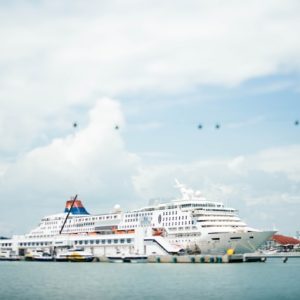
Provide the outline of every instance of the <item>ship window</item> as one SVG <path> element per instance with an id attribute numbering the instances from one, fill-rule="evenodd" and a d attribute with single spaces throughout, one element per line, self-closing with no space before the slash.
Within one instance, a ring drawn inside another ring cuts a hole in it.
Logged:
<path id="1" fill-rule="evenodd" d="M 122 239 L 121 238 L 120 243 L 124 243 L 125 241 L 126 240 Z"/>
<path id="2" fill-rule="evenodd" d="M 248 238 L 252 239 L 255 237 L 251 236 Z"/>
<path id="3" fill-rule="evenodd" d="M 109 244 L 111 244 L 111 240 L 109 238 L 108 243 Z"/>
<path id="4" fill-rule="evenodd" d="M 126 241 L 127 243 L 131 243 L 131 239 L 127 239 Z"/>
<path id="5" fill-rule="evenodd" d="M 106 240 L 101 240 L 101 243 L 104 244 L 105 244 Z"/>
<path id="6" fill-rule="evenodd" d="M 101 242 L 98 240 L 96 240 L 95 243 L 98 244 Z"/>
<path id="7" fill-rule="evenodd" d="M 241 239 L 241 237 L 232 237 L 229 239 L 234 240 Z"/>
<path id="8" fill-rule="evenodd" d="M 90 244 L 94 244 L 94 240 L 90 240 Z"/>
<path id="9" fill-rule="evenodd" d="M 79 244 L 82 245 L 83 243 L 83 241 L 79 241 Z"/>
<path id="10" fill-rule="evenodd" d="M 117 244 L 118 242 L 118 240 L 116 239 L 114 239 L 114 243 Z"/>
<path id="11" fill-rule="evenodd" d="M 75 245 L 77 245 L 78 241 L 75 241 Z"/>

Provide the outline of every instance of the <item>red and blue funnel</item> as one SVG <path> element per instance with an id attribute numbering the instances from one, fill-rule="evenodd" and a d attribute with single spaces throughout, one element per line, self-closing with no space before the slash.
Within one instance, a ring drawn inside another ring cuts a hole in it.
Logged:
<path id="1" fill-rule="evenodd" d="M 65 213 L 69 213 L 69 212 L 74 215 L 89 215 L 89 214 L 86 210 L 82 204 L 83 203 L 79 200 L 75 200 L 75 201 L 72 208 L 71 207 L 74 200 L 68 200 L 66 203 L 65 209 L 64 211 Z M 70 210 L 71 208 L 71 212 Z"/>

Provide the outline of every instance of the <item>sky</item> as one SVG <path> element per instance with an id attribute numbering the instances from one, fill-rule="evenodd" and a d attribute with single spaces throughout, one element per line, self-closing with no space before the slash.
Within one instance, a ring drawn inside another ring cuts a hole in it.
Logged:
<path id="1" fill-rule="evenodd" d="M 43 216 L 63 211 L 66 200 L 77 193 L 90 213 L 110 212 L 115 204 L 120 204 L 124 211 L 139 208 L 154 200 L 162 202 L 180 197 L 174 186 L 175 178 L 189 187 L 202 192 L 208 200 L 219 201 L 238 210 L 240 217 L 252 227 L 263 229 L 277 229 L 280 233 L 294 236 L 300 228 L 300 125 L 294 122 L 300 119 L 300 2 L 291 0 L 239 1 L 194 0 L 178 1 L 109 0 L 95 1 L 37 1 L 0 0 L 0 200 L 1 209 L 0 235 L 23 234 L 35 227 Z"/>

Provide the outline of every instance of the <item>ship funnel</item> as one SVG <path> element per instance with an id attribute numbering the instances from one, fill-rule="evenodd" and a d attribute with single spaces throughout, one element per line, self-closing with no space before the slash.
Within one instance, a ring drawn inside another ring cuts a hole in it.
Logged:
<path id="1" fill-rule="evenodd" d="M 70 210 L 70 213 L 76 215 L 89 215 L 89 214 L 86 210 L 82 204 L 83 203 L 79 200 L 75 200 L 75 201 L 71 210 L 71 212 L 70 209 L 74 200 L 68 200 L 66 203 L 65 209 L 64 212 L 67 213 L 69 212 Z"/>

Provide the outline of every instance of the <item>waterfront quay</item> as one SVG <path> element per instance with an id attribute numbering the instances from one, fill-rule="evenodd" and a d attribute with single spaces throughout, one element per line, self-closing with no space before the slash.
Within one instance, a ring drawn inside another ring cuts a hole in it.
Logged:
<path id="1" fill-rule="evenodd" d="M 213 263 L 231 263 L 254 262 L 266 262 L 267 257 L 262 255 L 246 254 L 237 254 L 229 255 L 225 254 L 225 255 L 168 255 L 151 255 L 147 257 L 143 256 L 124 256 L 114 257 L 100 256 L 96 256 L 91 260 L 87 261 L 90 262 L 113 263 L 119 262 L 124 263 L 198 263 L 202 264 Z M 24 261 L 33 262 L 37 261 L 52 262 L 59 262 L 59 260 L 53 259 L 42 260 L 38 259 L 37 260 L 33 259 L 28 260 L 26 257 L 20 257 L 17 259 L 0 259 L 0 261 Z M 65 260 L 65 262 L 88 262 L 83 260 L 75 261 L 71 259 L 69 260 Z"/>

